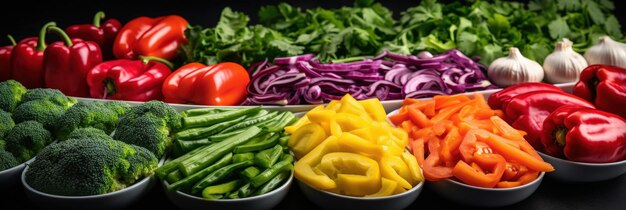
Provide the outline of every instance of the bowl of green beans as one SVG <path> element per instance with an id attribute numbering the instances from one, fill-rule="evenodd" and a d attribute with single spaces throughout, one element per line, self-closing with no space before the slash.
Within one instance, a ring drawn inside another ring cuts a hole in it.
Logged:
<path id="1" fill-rule="evenodd" d="M 203 190 L 202 195 L 198 195 L 183 191 L 178 190 L 174 191 L 168 191 L 167 189 L 170 185 L 167 180 L 161 181 L 169 200 L 181 209 L 195 210 L 206 209 L 218 210 L 237 209 L 251 209 L 268 210 L 273 208 L 279 204 L 287 195 L 293 180 L 293 169 L 287 173 L 281 173 L 260 188 L 255 188 L 251 183 L 241 183 L 241 181 L 231 181 L 205 188 L 210 190 Z M 232 191 L 223 194 L 221 198 L 215 194 L 211 195 L 208 191 L 219 192 L 224 192 L 230 190 Z M 229 198 L 230 195 L 237 195 L 238 198 Z"/>
<path id="2" fill-rule="evenodd" d="M 162 185 L 170 201 L 182 209 L 272 209 L 284 199 L 292 182 L 294 158 L 287 146 L 289 136 L 283 131 L 284 127 L 295 121 L 295 117 L 292 112 L 265 110 L 260 107 L 238 109 L 220 109 L 212 108 L 187 110 L 183 112 L 183 127 L 174 134 L 172 158 L 155 171 L 155 175 L 162 180 Z"/>

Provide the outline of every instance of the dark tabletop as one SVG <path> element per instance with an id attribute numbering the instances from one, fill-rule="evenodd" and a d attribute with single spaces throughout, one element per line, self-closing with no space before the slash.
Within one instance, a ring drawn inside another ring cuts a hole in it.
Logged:
<path id="1" fill-rule="evenodd" d="M 274 0 L 260 1 L 187 1 L 183 0 L 121 1 L 46 1 L 42 2 L 28 1 L 14 1 L 17 5 L 4 5 L 4 10 L 0 14 L 0 35 L 11 33 L 18 39 L 35 34 L 43 24 L 49 21 L 55 21 L 62 26 L 79 23 L 89 23 L 96 11 L 101 10 L 105 11 L 108 17 L 115 17 L 124 22 L 141 15 L 152 16 L 171 14 L 179 14 L 188 19 L 190 23 L 207 26 L 214 25 L 219 17 L 220 12 L 225 6 L 229 6 L 238 11 L 243 11 L 252 17 L 256 17 L 256 12 L 261 5 L 268 4 L 275 4 L 281 1 Z M 548 209 L 552 210 L 565 209 L 571 210 L 580 209 L 608 210 L 613 209 L 626 209 L 626 174 L 608 181 L 585 184 L 576 184 L 560 183 L 546 177 L 533 195 L 520 203 L 502 208 L 511 210 L 516 209 Z M 468 206 L 460 206 L 437 195 L 426 186 L 417 199 L 408 209 L 468 209 Z M 145 209 L 149 206 L 153 209 L 177 209 L 174 205 L 170 203 L 159 185 L 155 185 L 151 192 L 127 209 Z M 2 192 L 3 196 L 0 200 L 0 209 L 16 209 L 9 207 L 16 206 L 20 209 L 35 209 L 34 202 L 27 199 L 20 184 L 7 192 Z M 320 208 L 305 198 L 295 183 L 291 188 L 288 195 L 275 209 L 296 209 L 303 210 Z M 352 0 L 326 0 L 322 1 L 288 1 L 289 3 L 305 8 L 320 6 L 327 7 L 338 7 L 342 5 L 352 5 Z M 395 0 L 381 1 L 393 11 L 399 11 L 418 4 L 418 1 Z M 626 1 L 615 1 L 616 7 L 616 14 L 621 24 L 626 26 L 626 13 L 620 12 L 620 8 L 625 8 Z M 0 41 L 0 45 L 7 45 L 8 41 Z"/>
<path id="2" fill-rule="evenodd" d="M 561 183 L 545 177 L 537 191 L 527 199 L 519 203 L 501 208 L 509 210 L 522 209 L 545 209 L 554 210 L 565 209 L 569 210 L 584 209 L 602 210 L 621 209 L 626 209 L 626 174 L 614 179 L 601 182 L 597 182 L 584 184 Z M 471 207 L 457 204 L 443 198 L 436 194 L 426 186 L 416 200 L 408 209 L 470 209 Z M 141 199 L 127 209 L 141 209 L 176 209 L 176 206 L 168 200 L 160 185 L 155 185 L 151 191 Z M 296 209 L 300 210 L 317 209 L 321 209 L 305 197 L 295 182 L 294 182 L 287 196 L 275 209 Z M 3 192 L 4 196 L 0 204 L 0 209 L 8 210 L 12 206 L 20 206 L 16 209 L 36 209 L 35 202 L 27 199 L 20 184 L 7 192 Z"/>

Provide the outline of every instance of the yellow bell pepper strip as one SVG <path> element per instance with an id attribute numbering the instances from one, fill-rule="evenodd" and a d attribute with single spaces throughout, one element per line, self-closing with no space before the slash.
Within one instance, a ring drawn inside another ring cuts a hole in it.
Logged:
<path id="1" fill-rule="evenodd" d="M 416 159 L 409 153 L 404 150 L 409 142 L 409 135 L 403 129 L 395 128 L 386 121 L 386 114 L 380 101 L 376 99 L 361 101 L 356 100 L 348 94 L 340 100 L 333 100 L 325 107 L 311 110 L 291 128 L 285 130 L 291 134 L 288 145 L 298 159 L 294 168 L 296 178 L 312 187 L 330 192 L 352 196 L 386 196 L 404 192 L 423 180 L 422 172 Z"/>
<path id="2" fill-rule="evenodd" d="M 337 111 L 338 111 L 341 106 L 341 102 L 337 100 L 332 100 L 324 109 L 328 110 Z"/>
<path id="3" fill-rule="evenodd" d="M 323 156 L 319 165 L 319 169 L 330 176 L 335 182 L 338 188 L 338 191 L 342 194 L 353 196 L 363 196 L 377 192 L 381 186 L 381 171 L 375 160 L 362 155 L 344 152 L 336 152 L 332 153 L 329 153 Z"/>
<path id="4" fill-rule="evenodd" d="M 370 99 L 358 101 L 358 103 L 362 105 L 365 110 L 365 114 L 366 112 L 370 117 L 372 119 L 376 121 L 381 121 L 381 122 L 386 120 L 387 116 L 386 116 L 384 108 L 378 98 L 374 98 Z"/>
<path id="5" fill-rule="evenodd" d="M 310 123 L 302 126 L 293 133 L 290 137 L 288 143 L 288 148 L 289 146 L 297 159 L 301 158 L 312 150 L 322 142 L 326 139 L 326 133 L 322 127 L 318 124 Z"/>
<path id="6" fill-rule="evenodd" d="M 284 129 L 288 134 L 292 134 L 299 128 L 307 124 L 311 123 L 311 122 L 306 115 L 304 116 L 296 121 L 296 122 L 289 126 L 286 126 Z M 324 106 L 322 105 L 320 105 L 318 106 L 309 111 L 314 111 L 324 109 Z"/>
<path id="7" fill-rule="evenodd" d="M 412 189 L 412 177 L 411 172 L 408 166 L 404 162 L 401 157 L 397 156 L 393 156 L 385 155 L 380 159 L 379 164 L 381 172 L 383 177 L 397 182 L 400 186 L 406 189 Z"/>
<path id="8" fill-rule="evenodd" d="M 337 188 L 337 184 L 329 176 L 316 168 L 325 154 L 333 152 L 339 151 L 339 146 L 337 141 L 337 137 L 331 136 L 324 141 L 303 157 L 296 162 L 294 166 L 294 174 L 297 179 L 315 188 L 325 190 L 333 189 Z"/>
<path id="9" fill-rule="evenodd" d="M 371 123 L 369 120 L 365 120 L 360 116 L 352 114 L 346 113 L 337 113 L 332 117 L 331 117 L 329 122 L 330 134 L 334 136 L 340 136 L 344 132 L 349 132 L 360 128 Z"/>
<path id="10" fill-rule="evenodd" d="M 340 101 L 341 105 L 337 112 L 344 113 L 348 113 L 358 115 L 371 120 L 365 109 L 358 101 L 348 94 L 346 96 L 342 97 Z"/>
<path id="11" fill-rule="evenodd" d="M 378 159 L 383 156 L 384 152 L 382 146 L 368 142 L 368 141 L 358 137 L 358 136 L 348 133 L 344 133 L 336 140 L 339 146 L 341 151 L 350 152 L 364 155 L 368 157 Z"/>
<path id="12" fill-rule="evenodd" d="M 404 152 L 401 157 L 410 171 L 410 174 L 412 178 L 412 185 L 415 185 L 420 182 L 423 178 L 421 170 L 418 163 L 416 159 L 413 155 L 408 152 Z"/>
<path id="13" fill-rule="evenodd" d="M 402 187 L 399 187 L 398 183 L 394 181 L 383 177 L 382 180 L 382 185 L 378 192 L 371 194 L 363 196 L 366 197 L 382 197 L 391 195 L 395 194 L 396 188 L 400 188 L 403 189 Z"/>

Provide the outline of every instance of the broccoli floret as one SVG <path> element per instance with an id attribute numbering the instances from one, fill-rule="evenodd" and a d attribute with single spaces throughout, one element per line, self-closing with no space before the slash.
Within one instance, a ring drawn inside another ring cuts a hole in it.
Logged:
<path id="1" fill-rule="evenodd" d="M 172 142 L 169 136 L 170 132 L 164 120 L 149 113 L 133 118 L 123 118 L 120 122 L 113 136 L 114 139 L 135 145 L 143 147 L 154 153 L 158 157 L 162 157 Z"/>
<path id="2" fill-rule="evenodd" d="M 11 117 L 10 113 L 0 110 L 0 138 L 3 138 L 6 134 L 9 131 L 13 128 L 15 124 Z"/>
<path id="3" fill-rule="evenodd" d="M 9 169 L 20 164 L 12 154 L 4 150 L 0 150 L 0 171 L 2 171 L 8 169 Z"/>
<path id="4" fill-rule="evenodd" d="M 41 100 L 48 100 L 66 108 L 66 109 L 70 107 L 77 102 L 76 99 L 65 96 L 62 92 L 56 89 L 42 88 L 36 88 L 34 89 L 30 89 L 23 95 L 21 103 L 25 103 L 30 101 Z"/>
<path id="5" fill-rule="evenodd" d="M 168 127 L 173 130 L 180 129 L 182 120 L 180 115 L 177 111 L 167 104 L 163 102 L 154 100 L 145 103 L 141 105 L 133 107 L 126 113 L 124 117 L 129 118 L 135 118 L 139 116 L 143 115 L 147 113 L 151 113 L 153 115 L 158 118 L 164 119 L 166 122 Z"/>
<path id="6" fill-rule="evenodd" d="M 72 131 L 78 128 L 93 127 L 104 131 L 105 133 L 110 134 L 117 126 L 119 119 L 118 113 L 105 106 L 105 104 L 100 102 L 79 102 L 69 109 L 65 113 L 56 123 L 55 135 L 60 140 L 65 140 Z"/>
<path id="7" fill-rule="evenodd" d="M 39 191 L 56 195 L 74 196 L 97 195 L 117 191 L 133 184 L 140 179 L 151 175 L 157 166 L 157 160 L 155 156 L 144 148 L 133 146 L 116 140 L 71 139 L 45 147 L 29 167 L 25 179 L 28 184 Z"/>
<path id="8" fill-rule="evenodd" d="M 170 146 L 172 142 L 169 136 L 172 131 L 180 127 L 181 118 L 178 112 L 165 103 L 158 101 L 151 101 L 139 106 L 133 107 L 121 118 L 117 128 L 113 136 L 114 139 L 146 148 L 152 152 L 158 157 L 162 157 Z"/>
<path id="9" fill-rule="evenodd" d="M 103 103 L 104 107 L 105 107 L 115 112 L 118 116 L 122 116 L 128 111 L 131 109 L 131 106 L 127 103 L 116 101 L 110 101 Z"/>
<path id="10" fill-rule="evenodd" d="M 21 123 L 16 124 L 14 128 L 8 132 L 5 139 L 6 145 L 5 144 L 6 150 L 12 153 L 18 161 L 23 162 L 27 161 L 36 156 L 39 151 L 53 141 L 52 135 L 49 131 L 45 129 L 41 123 L 34 121 L 26 121 Z"/>
<path id="11" fill-rule="evenodd" d="M 14 80 L 7 80 L 9 81 L 0 82 L 0 109 L 9 112 L 13 112 L 14 110 L 21 101 L 23 96 L 28 90 L 20 83 Z"/>
<path id="12" fill-rule="evenodd" d="M 51 101 L 43 99 L 45 100 L 39 100 L 29 101 L 21 104 L 17 107 L 13 113 L 13 120 L 18 123 L 31 120 L 39 122 L 43 124 L 48 130 L 53 130 L 61 116 L 65 113 L 67 108 L 59 105 Z"/>
<path id="13" fill-rule="evenodd" d="M 0 139 L 0 150 L 6 150 L 6 142 L 4 140 Z"/>
<path id="14" fill-rule="evenodd" d="M 104 140 L 112 140 L 114 139 L 103 131 L 102 130 L 91 127 L 86 127 L 88 128 L 80 128 L 73 131 L 67 136 L 67 139 L 85 139 Z"/>
<path id="15" fill-rule="evenodd" d="M 150 151 L 145 148 L 139 146 L 127 144 L 135 150 L 134 154 L 127 157 L 128 163 L 129 161 L 130 166 L 127 171 L 125 178 L 126 182 L 134 182 L 148 175 L 152 175 L 158 166 L 158 161 L 155 155 Z"/>

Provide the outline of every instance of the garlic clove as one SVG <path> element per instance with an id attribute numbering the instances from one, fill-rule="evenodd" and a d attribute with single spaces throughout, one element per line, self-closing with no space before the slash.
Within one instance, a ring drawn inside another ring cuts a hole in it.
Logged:
<path id="1" fill-rule="evenodd" d="M 622 68 L 626 68 L 626 45 L 622 43 L 614 41 L 610 37 L 606 36 L 601 36 L 599 43 L 591 47 L 585 52 L 584 56 L 587 61 L 589 65 L 598 64 L 617 66 Z"/>
<path id="2" fill-rule="evenodd" d="M 545 73 L 546 80 L 551 83 L 558 83 L 575 82 L 579 80 L 579 77 L 582 70 L 588 66 L 587 62 L 583 56 L 575 52 L 572 48 L 572 42 L 565 38 L 562 42 L 557 42 L 554 52 L 547 56 L 544 61 L 543 66 Z"/>
<path id="3" fill-rule="evenodd" d="M 539 82 L 543 80 L 544 76 L 544 72 L 542 66 L 536 62 L 525 57 L 521 54 L 518 48 L 513 47 L 509 49 L 509 55 L 506 57 L 502 57 L 495 60 L 488 66 L 488 76 L 493 83 L 499 86 L 504 87 L 526 82 Z"/>

